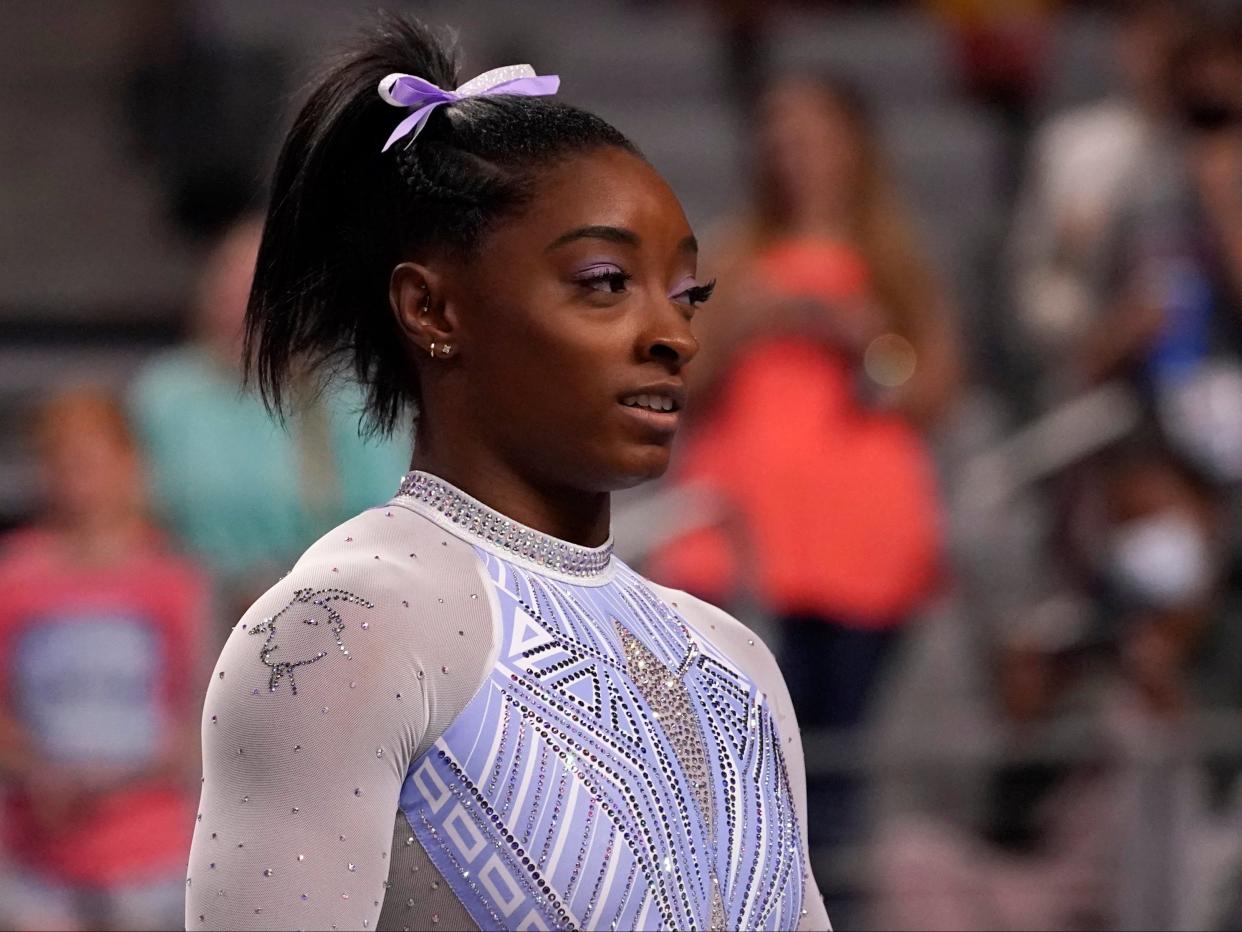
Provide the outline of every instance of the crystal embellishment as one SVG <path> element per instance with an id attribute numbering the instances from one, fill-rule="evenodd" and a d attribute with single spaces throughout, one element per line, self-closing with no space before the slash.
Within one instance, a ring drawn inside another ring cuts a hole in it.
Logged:
<path id="1" fill-rule="evenodd" d="M 298 612 L 307 612 L 306 606 L 316 606 L 327 613 L 327 627 L 334 638 L 336 648 L 348 658 L 349 652 L 345 646 L 341 636 L 347 625 L 332 603 L 339 602 L 357 604 L 369 609 L 375 607 L 372 603 L 354 594 L 336 588 L 322 589 L 303 588 L 295 591 L 292 600 L 278 612 L 250 628 L 249 635 L 266 634 L 266 638 L 260 650 L 260 659 L 271 671 L 268 685 L 269 691 L 275 692 L 282 677 L 288 677 L 292 694 L 297 695 L 297 686 L 293 671 L 299 667 L 314 663 L 326 657 L 328 652 L 324 650 L 316 651 L 313 655 L 294 660 L 274 659 L 273 655 L 280 650 L 280 645 L 276 643 L 277 625 L 290 610 L 297 608 Z M 301 624 L 316 627 L 320 625 L 319 617 L 302 617 Z"/>
<path id="2" fill-rule="evenodd" d="M 485 686 L 408 772 L 401 805 L 412 835 L 434 859 L 444 857 L 444 880 L 480 928 L 795 928 L 805 888 L 799 827 L 781 751 L 784 740 L 761 689 L 709 640 L 698 640 L 657 592 L 619 560 L 611 564 L 603 585 L 553 576 L 485 545 L 475 545 L 501 618 L 500 650 Z M 427 515 L 456 533 L 441 516 Z"/>
<path id="3" fill-rule="evenodd" d="M 411 498 L 431 508 L 469 534 L 513 557 L 519 558 L 540 568 L 582 578 L 600 575 L 608 568 L 613 550 L 612 540 L 597 548 L 582 547 L 535 530 L 508 518 L 433 475 L 415 470 L 403 478 L 397 494 Z"/>
<path id="4" fill-rule="evenodd" d="M 692 706 L 689 692 L 677 673 L 663 665 L 658 658 L 614 617 L 612 623 L 620 638 L 627 665 L 635 684 L 656 715 L 678 758 L 708 829 L 709 837 L 715 839 L 715 823 L 712 788 L 709 779 L 710 770 L 702 728 Z M 724 930 L 726 918 L 714 867 L 710 869 L 711 890 L 711 930 Z M 694 648 L 691 643 L 690 654 L 680 665 L 684 671 L 693 660 Z"/>

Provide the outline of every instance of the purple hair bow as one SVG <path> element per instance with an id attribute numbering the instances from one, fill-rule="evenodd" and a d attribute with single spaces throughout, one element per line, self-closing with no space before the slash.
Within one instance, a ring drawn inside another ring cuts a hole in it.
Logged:
<path id="1" fill-rule="evenodd" d="M 506 66 L 484 72 L 452 91 L 445 90 L 421 77 L 399 73 L 390 74 L 379 82 L 378 93 L 390 105 L 409 108 L 413 111 L 397 125 L 381 150 L 386 151 L 398 140 L 409 134 L 411 144 L 425 125 L 432 112 L 439 106 L 472 96 L 504 94 L 527 96 L 542 96 L 555 94 L 559 86 L 559 76 L 553 75 L 538 76 L 529 64 Z"/>

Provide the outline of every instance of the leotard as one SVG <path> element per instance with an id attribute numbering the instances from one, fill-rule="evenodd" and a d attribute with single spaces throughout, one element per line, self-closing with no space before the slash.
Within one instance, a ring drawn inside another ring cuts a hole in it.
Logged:
<path id="1" fill-rule="evenodd" d="M 555 929 L 827 929 L 830 925 L 807 864 L 803 754 L 789 697 L 773 657 L 755 635 L 721 609 L 646 580 L 604 547 L 584 548 L 519 525 L 435 476 L 413 471 L 390 502 L 347 521 L 313 545 L 288 574 L 256 602 L 231 633 L 212 676 L 203 713 L 204 782 L 187 877 L 186 921 L 188 929 Z"/>

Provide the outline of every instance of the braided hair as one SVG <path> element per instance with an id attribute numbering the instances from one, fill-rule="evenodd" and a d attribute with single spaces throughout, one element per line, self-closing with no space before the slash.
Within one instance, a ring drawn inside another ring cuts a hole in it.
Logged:
<path id="1" fill-rule="evenodd" d="M 567 157 L 609 145 L 639 154 L 627 138 L 598 116 L 549 98 L 494 95 L 468 98 L 435 110 L 414 144 L 399 143 L 385 153 L 380 149 L 401 115 L 377 95 L 378 82 L 393 71 L 414 74 L 446 89 L 460 85 L 456 53 L 423 25 L 400 15 L 383 14 L 358 47 L 342 56 L 316 84 L 289 131 L 279 155 L 246 318 L 245 356 L 248 382 L 256 382 L 269 411 L 284 418 L 292 381 L 309 372 L 322 387 L 335 374 L 350 371 L 366 392 L 365 417 L 371 430 L 390 435 L 405 411 L 418 412 L 419 392 L 402 333 L 389 307 L 390 271 L 405 258 L 430 252 L 466 259 L 475 252 L 490 226 L 519 213 L 530 200 L 539 174 Z"/>

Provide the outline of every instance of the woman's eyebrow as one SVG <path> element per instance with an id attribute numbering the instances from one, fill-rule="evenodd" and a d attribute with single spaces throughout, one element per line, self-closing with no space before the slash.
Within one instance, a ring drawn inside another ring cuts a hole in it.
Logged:
<path id="1" fill-rule="evenodd" d="M 577 239 L 588 238 L 602 239 L 610 242 L 633 247 L 639 246 L 641 241 L 638 235 L 632 231 L 624 228 L 602 225 L 591 225 L 577 228 L 559 236 L 547 246 L 545 251 L 551 251 Z"/>
<path id="2" fill-rule="evenodd" d="M 560 235 L 546 247 L 546 251 L 551 251 L 577 239 L 594 238 L 637 248 L 641 243 L 640 237 L 630 229 L 605 225 L 590 225 L 577 228 Z M 697 254 L 699 250 L 696 238 L 692 235 L 688 235 L 679 242 L 677 252 L 693 253 Z"/>

